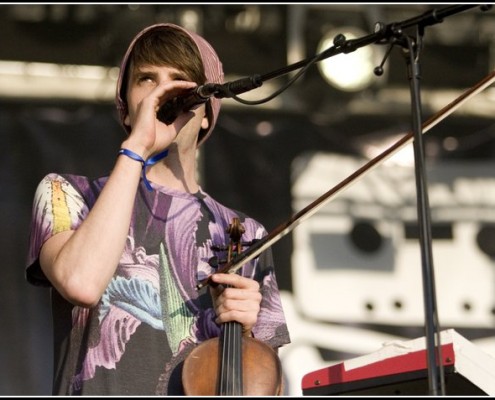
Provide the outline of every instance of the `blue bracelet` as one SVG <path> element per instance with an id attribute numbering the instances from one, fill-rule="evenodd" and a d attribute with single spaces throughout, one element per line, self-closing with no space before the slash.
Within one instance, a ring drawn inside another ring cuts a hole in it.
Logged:
<path id="1" fill-rule="evenodd" d="M 153 165 L 168 155 L 168 149 L 165 150 L 151 157 L 147 160 L 145 160 L 140 156 L 132 151 L 124 148 L 121 148 L 118 153 L 118 156 L 122 154 L 127 156 L 141 163 L 142 165 L 142 176 L 146 186 L 149 191 L 152 191 L 153 189 L 150 183 L 146 177 L 146 167 Z"/>

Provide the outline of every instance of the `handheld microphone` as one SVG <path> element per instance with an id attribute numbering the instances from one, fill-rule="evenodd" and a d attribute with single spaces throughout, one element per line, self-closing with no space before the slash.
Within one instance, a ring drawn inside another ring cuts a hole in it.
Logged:
<path id="1" fill-rule="evenodd" d="M 260 75 L 253 76 L 222 84 L 216 84 L 210 83 L 199 86 L 193 90 L 175 98 L 163 104 L 159 109 L 157 113 L 157 119 L 167 124 L 171 124 L 181 112 L 185 112 L 190 110 L 195 106 L 206 102 L 212 96 L 219 99 L 227 97 L 233 97 L 238 94 L 241 94 L 261 86 L 263 81 Z"/>
<path id="2" fill-rule="evenodd" d="M 216 91 L 217 84 L 206 84 L 197 87 L 193 90 L 183 95 L 176 97 L 165 103 L 160 107 L 157 113 L 157 119 L 167 124 L 171 124 L 181 112 L 185 112 L 190 110 L 195 106 L 206 102 Z"/>

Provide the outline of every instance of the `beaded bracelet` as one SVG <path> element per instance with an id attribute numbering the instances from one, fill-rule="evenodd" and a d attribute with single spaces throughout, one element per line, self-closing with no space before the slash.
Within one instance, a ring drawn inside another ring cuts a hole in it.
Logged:
<path id="1" fill-rule="evenodd" d="M 132 151 L 124 148 L 121 148 L 118 153 L 118 155 L 125 155 L 141 163 L 142 165 L 142 176 L 146 186 L 149 191 L 152 191 L 153 189 L 150 183 L 147 179 L 146 174 L 146 168 L 153 165 L 168 155 L 168 149 L 165 150 L 151 157 L 147 160 L 145 160 L 140 156 Z"/>

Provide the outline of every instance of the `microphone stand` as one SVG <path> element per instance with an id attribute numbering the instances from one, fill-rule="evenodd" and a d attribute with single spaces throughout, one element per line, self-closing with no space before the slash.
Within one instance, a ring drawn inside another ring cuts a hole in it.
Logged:
<path id="1" fill-rule="evenodd" d="M 375 26 L 375 33 L 358 39 L 348 40 L 342 35 L 337 35 L 333 46 L 312 58 L 306 59 L 286 67 L 264 75 L 257 75 L 221 85 L 217 85 L 214 96 L 219 98 L 232 97 L 260 86 L 265 80 L 280 76 L 296 69 L 304 67 L 303 71 L 295 76 L 294 81 L 311 65 L 326 58 L 342 53 L 348 53 L 369 44 L 383 44 L 391 41 L 391 49 L 394 44 L 401 44 L 405 56 L 410 84 L 413 137 L 417 201 L 418 224 L 421 252 L 425 317 L 425 334 L 427 354 L 428 379 L 430 395 L 445 395 L 445 382 L 441 352 L 440 331 L 438 319 L 433 267 L 431 227 L 427 186 L 427 181 L 424 163 L 424 150 L 422 126 L 422 111 L 419 80 L 420 75 L 419 52 L 424 34 L 425 27 L 442 22 L 445 17 L 458 13 L 477 6 L 478 5 L 460 5 L 431 10 L 419 16 L 402 22 L 385 25 L 378 22 Z M 416 41 L 404 33 L 405 28 L 416 27 Z M 480 6 L 482 11 L 490 9 L 492 5 Z M 374 71 L 380 70 L 381 66 Z"/>
<path id="2" fill-rule="evenodd" d="M 301 76 L 310 66 L 324 59 L 343 53 L 350 53 L 361 47 L 371 44 L 382 44 L 387 43 L 394 36 L 405 29 L 414 26 L 426 26 L 441 22 L 444 17 L 459 13 L 474 7 L 480 7 L 482 11 L 488 11 L 493 5 L 459 5 L 457 6 L 451 6 L 438 10 L 433 10 L 416 17 L 400 22 L 385 25 L 379 22 L 375 24 L 375 32 L 357 39 L 348 40 L 341 34 L 336 36 L 334 40 L 334 45 L 322 52 L 312 57 L 307 58 L 271 72 L 262 75 L 258 74 L 221 84 L 207 84 L 203 89 L 206 96 L 213 96 L 217 98 L 233 98 L 239 102 L 244 104 L 251 105 L 260 104 L 272 99 L 285 90 L 291 84 Z M 260 87 L 265 81 L 279 77 L 302 68 L 290 81 L 287 85 L 265 99 L 258 101 L 249 101 L 241 99 L 236 95 L 241 94 Z"/>
<path id="3" fill-rule="evenodd" d="M 419 57 L 419 47 L 410 37 L 404 36 L 406 46 L 403 50 L 408 68 L 408 77 L 410 83 L 412 110 L 413 143 L 415 167 L 418 225 L 421 250 L 424 306 L 425 316 L 425 334 L 427 354 L 428 378 L 430 395 L 445 395 L 445 381 L 443 367 L 443 360 L 441 352 L 440 329 L 437 310 L 432 252 L 431 224 L 427 185 L 427 181 L 424 164 L 424 148 L 421 124 L 422 118 L 422 111 L 419 86 L 420 74 Z M 418 39 L 424 33 L 424 29 L 418 24 Z"/>

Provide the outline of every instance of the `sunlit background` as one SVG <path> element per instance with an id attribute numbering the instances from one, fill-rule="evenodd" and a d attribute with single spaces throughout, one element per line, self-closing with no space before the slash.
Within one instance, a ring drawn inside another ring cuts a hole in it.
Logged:
<path id="1" fill-rule="evenodd" d="M 336 38 L 353 39 L 372 34 L 377 23 L 398 23 L 450 6 L 441 4 L 193 4 L 1 4 L 0 8 L 0 135 L 2 146 L 0 189 L 2 233 L 0 243 L 5 273 L 0 281 L 1 307 L 0 395 L 50 395 L 52 359 L 49 291 L 27 285 L 24 274 L 32 199 L 37 182 L 49 171 L 101 176 L 110 170 L 124 133 L 118 123 L 113 99 L 120 60 L 131 38 L 143 27 L 156 22 L 175 22 L 203 35 L 215 48 L 223 62 L 227 81 L 259 74 L 268 74 L 312 57 L 334 45 Z M 293 343 L 280 351 L 289 396 L 302 394 L 301 377 L 316 370 L 378 350 L 386 341 L 415 339 L 425 335 L 424 289 L 416 213 L 416 191 L 412 145 L 407 146 L 342 190 L 336 198 L 273 245 L 279 283 Z M 223 203 L 258 218 L 270 232 L 411 132 L 412 110 L 410 84 L 405 54 L 398 46 L 370 44 L 348 54 L 340 54 L 315 63 L 277 97 L 256 107 L 225 99 L 216 130 L 201 151 L 200 173 L 203 187 Z M 495 64 L 495 10 L 473 7 L 426 27 L 420 53 L 421 76 L 420 83 L 423 120 L 432 117 L 441 121 L 423 136 L 430 198 L 436 293 L 441 329 L 453 328 L 487 354 L 495 356 L 495 89 L 489 85 L 444 119 L 437 113 L 491 74 Z M 296 75 L 297 69 L 273 79 L 267 79 L 260 88 L 240 96 L 249 100 L 260 100 L 280 89 Z M 384 73 L 373 73 L 381 65 Z"/>

